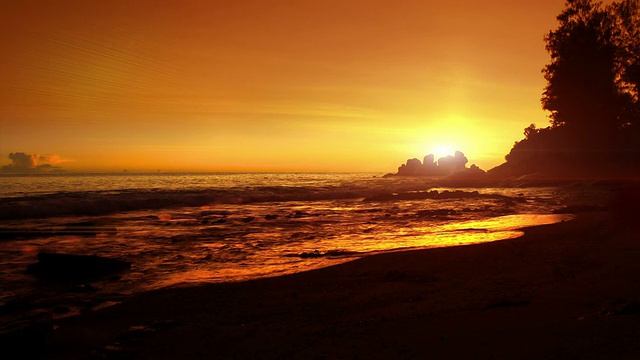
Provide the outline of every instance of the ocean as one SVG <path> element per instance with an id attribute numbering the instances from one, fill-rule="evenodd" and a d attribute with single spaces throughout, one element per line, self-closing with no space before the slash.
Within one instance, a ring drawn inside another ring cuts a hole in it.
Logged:
<path id="1" fill-rule="evenodd" d="M 26 272 L 27 266 L 36 262 L 38 252 L 49 252 L 110 257 L 132 262 L 132 269 L 116 277 L 90 282 L 91 298 L 114 299 L 121 295 L 166 287 L 209 282 L 231 282 L 293 273 L 331 265 L 376 253 L 408 249 L 466 245 L 519 237 L 522 227 L 552 223 L 571 219 L 573 215 L 556 213 L 568 203 L 575 203 L 594 190 L 578 186 L 542 187 L 442 188 L 431 178 L 385 178 L 375 173 L 122 173 L 118 174 L 70 174 L 0 175 L 0 270 L 3 280 L 0 286 L 0 305 L 24 300 L 42 307 L 49 300 L 80 293 L 79 284 L 57 284 L 34 277 Z"/>

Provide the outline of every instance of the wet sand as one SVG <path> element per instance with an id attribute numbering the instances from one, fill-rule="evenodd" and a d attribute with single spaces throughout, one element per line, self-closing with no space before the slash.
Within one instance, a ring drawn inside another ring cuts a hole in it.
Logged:
<path id="1" fill-rule="evenodd" d="M 94 312 L 56 321 L 57 328 L 48 340 L 46 358 L 82 359 L 87 358 L 193 359 L 230 358 L 338 358 L 521 359 L 638 359 L 640 355 L 640 242 L 635 227 L 623 228 L 610 213 L 581 213 L 576 220 L 526 229 L 524 236 L 517 239 L 470 246 L 380 254 L 324 269 L 275 278 L 229 284 L 217 284 L 177 289 L 168 289 L 136 295 L 118 305 Z"/>

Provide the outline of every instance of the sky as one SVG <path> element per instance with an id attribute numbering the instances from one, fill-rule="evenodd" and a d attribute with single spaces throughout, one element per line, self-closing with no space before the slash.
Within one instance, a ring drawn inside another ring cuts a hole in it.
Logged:
<path id="1" fill-rule="evenodd" d="M 564 7 L 564 0 L 497 1 L 369 0 L 237 1 L 233 0 L 6 0 L 0 6 L 0 165 L 11 164 L 10 153 L 23 153 L 45 165 L 78 171 L 393 171 L 408 159 L 434 153 L 441 156 L 459 149 L 474 163 L 486 170 L 503 162 L 505 156 L 529 124 L 548 125 L 547 114 L 541 110 L 540 100 L 545 81 L 540 70 L 550 61 L 542 37 L 557 26 L 556 17 Z"/>

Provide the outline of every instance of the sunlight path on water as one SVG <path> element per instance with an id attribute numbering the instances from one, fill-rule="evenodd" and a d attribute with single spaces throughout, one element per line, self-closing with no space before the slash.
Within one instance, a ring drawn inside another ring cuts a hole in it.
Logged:
<path id="1" fill-rule="evenodd" d="M 386 178 L 363 174 L 137 174 L 133 175 L 102 175 L 27 177 L 6 177 L 4 182 L 13 183 L 0 199 L 0 212 L 7 216 L 0 220 L 0 271 L 3 275 L 0 294 L 0 303 L 23 297 L 42 299 L 66 296 L 74 291 L 41 281 L 24 271 L 29 265 L 35 263 L 39 252 L 102 256 L 132 262 L 131 271 L 119 274 L 117 279 L 96 279 L 90 283 L 96 291 L 81 296 L 98 298 L 132 293 L 170 286 L 217 282 L 234 282 L 306 271 L 336 264 L 379 252 L 465 245 L 519 237 L 523 227 L 553 223 L 571 219 L 572 215 L 546 215 L 563 209 L 567 204 L 582 203 L 584 199 L 593 199 L 598 190 L 592 187 L 468 188 L 442 188 L 423 178 Z M 52 193 L 41 194 L 40 187 Z"/>
<path id="2" fill-rule="evenodd" d="M 477 244 L 499 240 L 506 240 L 518 237 L 523 234 L 522 228 L 556 223 L 571 220 L 576 216 L 569 214 L 517 214 L 496 217 L 487 219 L 467 221 L 420 227 L 408 227 L 392 228 L 388 231 L 369 236 L 364 235 L 348 237 L 344 243 L 349 245 L 347 250 L 355 252 L 365 252 L 388 251 L 409 248 L 430 248 Z M 371 241 L 372 237 L 376 237 L 379 241 Z M 322 246 L 325 242 L 320 242 L 317 246 Z"/>
<path id="3" fill-rule="evenodd" d="M 220 269 L 197 268 L 172 273 L 155 283 L 148 285 L 150 289 L 188 283 L 231 281 L 238 281 L 269 276 L 282 275 L 339 264 L 363 256 L 382 252 L 411 249 L 447 247 L 476 244 L 517 238 L 523 234 L 522 228 L 555 223 L 572 220 L 576 216 L 568 214 L 517 214 L 484 219 L 424 227 L 402 228 L 369 235 L 345 236 L 330 240 L 322 240 L 314 243 L 314 251 L 308 253 L 310 257 L 330 252 L 337 248 L 342 249 L 336 255 L 321 258 L 286 260 L 279 256 L 270 259 L 264 258 L 261 266 L 251 265 Z M 341 252 L 347 256 L 340 256 Z M 378 241 L 372 241 L 374 237 Z"/>
<path id="4" fill-rule="evenodd" d="M 438 227 L 436 238 L 431 240 L 432 247 L 439 247 L 474 244 L 502 240 L 512 239 L 523 235 L 522 229 L 526 227 L 545 225 L 557 223 L 574 219 L 576 215 L 566 214 L 518 214 L 516 215 L 509 215 L 477 221 L 470 221 L 448 224 Z"/>

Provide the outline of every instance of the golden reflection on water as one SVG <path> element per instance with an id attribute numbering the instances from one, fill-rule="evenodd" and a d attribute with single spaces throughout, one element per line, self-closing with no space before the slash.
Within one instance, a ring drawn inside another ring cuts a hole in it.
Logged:
<path id="1" fill-rule="evenodd" d="M 313 251 L 324 252 L 338 249 L 351 252 L 357 252 L 358 254 L 346 256 L 331 256 L 308 259 L 286 257 L 279 255 L 263 258 L 260 264 L 253 263 L 249 266 L 239 266 L 231 268 L 213 268 L 201 267 L 172 273 L 148 287 L 148 289 L 165 287 L 180 284 L 211 282 L 241 281 L 269 276 L 276 276 L 315 269 L 348 261 L 366 255 L 381 252 L 415 248 L 436 248 L 476 244 L 516 238 L 524 234 L 521 228 L 551 224 L 574 219 L 575 215 L 565 214 L 518 214 L 479 220 L 467 221 L 422 227 L 400 227 L 371 234 L 352 235 L 332 240 L 321 240 L 315 243 Z"/>
<path id="2" fill-rule="evenodd" d="M 522 236 L 524 232 L 520 230 L 527 227 L 544 225 L 556 223 L 573 219 L 576 216 L 569 214 L 519 214 L 513 215 L 503 216 L 480 220 L 476 220 L 453 223 L 425 228 L 425 235 L 418 241 L 422 242 L 413 246 L 430 248 L 439 247 L 446 247 L 476 244 L 501 240 L 513 239 Z"/>
<path id="3" fill-rule="evenodd" d="M 230 282 L 246 281 L 261 278 L 279 276 L 317 269 L 350 261 L 357 257 L 354 256 L 350 257 L 328 258 L 298 260 L 292 263 L 290 262 L 273 263 L 262 266 L 255 266 L 215 269 L 200 268 L 171 273 L 160 280 L 141 288 L 147 290 L 151 290 L 180 285 L 209 283 Z"/>
<path id="4" fill-rule="evenodd" d="M 575 218 L 575 215 L 567 214 L 517 214 L 497 217 L 476 221 L 468 221 L 448 224 L 440 227 L 441 230 L 458 231 L 480 229 L 492 230 L 499 229 L 520 229 L 526 227 L 545 225 L 567 221 Z"/>
<path id="5" fill-rule="evenodd" d="M 521 214 L 504 216 L 477 221 L 470 221 L 443 225 L 436 229 L 437 234 L 433 242 L 430 247 L 440 247 L 475 244 L 503 240 L 513 239 L 523 235 L 522 228 L 557 223 L 575 218 L 575 216 L 570 214 Z"/>

